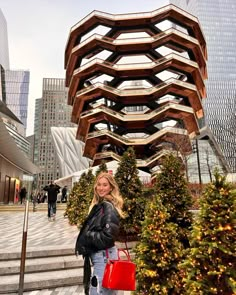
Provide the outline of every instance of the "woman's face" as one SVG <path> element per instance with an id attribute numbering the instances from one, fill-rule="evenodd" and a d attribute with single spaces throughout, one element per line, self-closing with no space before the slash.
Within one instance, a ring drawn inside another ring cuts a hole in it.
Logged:
<path id="1" fill-rule="evenodd" d="M 105 178 L 103 177 L 99 179 L 97 183 L 96 189 L 97 193 L 99 196 L 100 197 L 104 198 L 105 196 L 109 195 L 112 189 L 110 184 L 108 180 Z"/>

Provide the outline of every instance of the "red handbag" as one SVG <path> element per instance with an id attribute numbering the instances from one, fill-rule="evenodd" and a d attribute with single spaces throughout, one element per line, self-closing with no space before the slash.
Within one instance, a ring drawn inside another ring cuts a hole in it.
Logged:
<path id="1" fill-rule="evenodd" d="M 135 285 L 136 265 L 131 261 L 130 256 L 128 250 L 122 249 L 118 249 L 118 260 L 113 260 L 109 259 L 108 252 L 107 248 L 106 250 L 106 255 L 108 259 L 105 269 L 103 278 L 102 285 L 105 288 L 117 290 L 132 291 L 136 289 Z M 127 260 L 121 260 L 120 256 L 120 252 L 124 252 L 126 256 Z"/>

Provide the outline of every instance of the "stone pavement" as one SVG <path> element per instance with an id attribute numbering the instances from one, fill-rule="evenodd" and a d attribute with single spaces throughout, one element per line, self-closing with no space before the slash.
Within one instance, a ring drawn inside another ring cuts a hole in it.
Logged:
<path id="1" fill-rule="evenodd" d="M 44 247 L 63 248 L 61 247 L 69 248 L 73 248 L 78 234 L 78 230 L 76 226 L 69 225 L 67 218 L 64 218 L 64 211 L 58 209 L 56 219 L 53 223 L 48 220 L 46 211 L 39 211 L 33 212 L 30 209 L 29 213 L 27 236 L 27 251 L 31 249 L 39 249 Z M 0 252 L 21 251 L 22 236 L 24 221 L 24 212 L 0 211 Z M 27 292 L 23 294 L 32 295 L 80 295 L 84 294 L 81 286 L 71 286 L 69 287 L 63 287 L 47 290 L 38 290 Z M 127 295 L 131 292 L 123 292 L 121 294 Z"/>

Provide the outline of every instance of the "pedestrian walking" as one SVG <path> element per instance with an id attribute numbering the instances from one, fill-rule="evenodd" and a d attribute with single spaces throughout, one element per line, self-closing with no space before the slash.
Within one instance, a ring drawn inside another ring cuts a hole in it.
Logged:
<path id="1" fill-rule="evenodd" d="M 20 191 L 20 200 L 21 204 L 25 202 L 26 197 L 27 193 L 27 191 L 25 187 L 26 186 L 23 186 Z"/>
<path id="2" fill-rule="evenodd" d="M 57 194 L 59 193 L 60 189 L 61 188 L 57 185 L 51 182 L 51 184 L 43 188 L 44 191 L 47 191 L 48 199 L 48 220 L 51 221 L 55 221 L 56 216 L 56 212 Z"/>
<path id="3" fill-rule="evenodd" d="M 61 202 L 67 202 L 67 186 L 64 186 L 62 190 L 62 195 Z"/>
<path id="4" fill-rule="evenodd" d="M 107 295 L 114 295 L 118 294 L 118 290 L 113 290 L 102 287 L 102 280 L 107 259 L 106 254 L 106 250 L 108 251 L 110 259 L 118 259 L 118 251 L 115 245 L 115 242 L 119 234 L 119 229 L 120 217 L 123 218 L 124 214 L 122 211 L 123 203 L 123 199 L 120 194 L 118 186 L 111 174 L 103 172 L 101 172 L 96 179 L 94 187 L 94 196 L 91 203 L 88 216 L 83 224 L 77 239 L 75 248 L 76 254 L 83 255 L 84 261 L 84 286 L 85 294 L 96 295 L 100 294 Z M 93 273 L 91 277 L 91 262 L 93 266 Z"/>
<path id="5" fill-rule="evenodd" d="M 33 212 L 36 212 L 37 210 L 36 206 L 37 202 L 37 197 L 36 192 L 33 196 L 33 201 L 32 199 L 33 205 Z"/>

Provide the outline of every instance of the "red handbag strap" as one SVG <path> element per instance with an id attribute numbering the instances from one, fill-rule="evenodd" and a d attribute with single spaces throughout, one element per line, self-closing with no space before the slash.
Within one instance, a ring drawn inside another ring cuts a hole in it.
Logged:
<path id="1" fill-rule="evenodd" d="M 106 251 L 106 258 L 109 259 L 109 253 L 107 248 Z"/>
<path id="2" fill-rule="evenodd" d="M 130 256 L 128 250 L 124 249 L 118 249 L 118 258 L 120 261 L 120 252 L 126 253 L 125 254 L 127 258 L 127 260 L 130 260 Z"/>
<path id="3" fill-rule="evenodd" d="M 125 254 L 128 259 L 129 260 L 130 260 L 130 256 L 126 241 L 125 242 L 126 249 L 120 248 L 122 249 L 118 249 L 118 260 L 120 260 L 120 252 L 126 253 Z M 109 253 L 107 248 L 106 251 L 106 258 L 109 259 Z"/>

